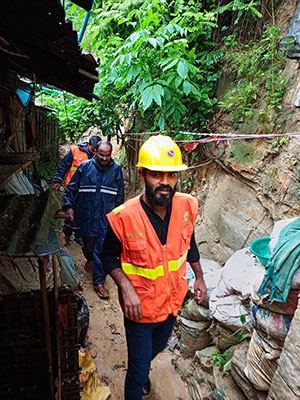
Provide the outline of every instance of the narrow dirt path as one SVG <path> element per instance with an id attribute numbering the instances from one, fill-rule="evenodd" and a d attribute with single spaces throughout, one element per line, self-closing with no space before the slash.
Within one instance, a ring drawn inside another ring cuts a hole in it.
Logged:
<path id="1" fill-rule="evenodd" d="M 112 400 L 123 400 L 123 385 L 126 372 L 127 356 L 125 334 L 123 326 L 123 315 L 118 302 L 117 287 L 111 278 L 107 276 L 106 286 L 110 291 L 110 300 L 101 300 L 96 294 L 93 289 L 92 280 L 92 276 L 84 271 L 83 266 L 85 262 L 80 246 L 73 241 L 68 247 L 76 263 L 76 269 L 80 279 L 83 289 L 83 294 L 87 301 L 90 313 L 90 323 L 87 344 L 90 351 L 98 353 L 94 361 L 95 361 L 98 373 L 101 383 L 110 386 Z M 189 400 L 189 395 L 186 385 L 175 370 L 171 360 L 175 357 L 170 351 L 165 350 L 153 361 L 150 376 L 153 390 L 149 400 Z"/>

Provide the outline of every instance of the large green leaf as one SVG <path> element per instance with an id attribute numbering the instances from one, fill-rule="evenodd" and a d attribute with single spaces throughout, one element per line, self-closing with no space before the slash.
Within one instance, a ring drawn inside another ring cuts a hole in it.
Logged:
<path id="1" fill-rule="evenodd" d="M 171 68 L 178 63 L 179 60 L 178 59 L 174 59 L 174 60 L 164 67 L 163 70 L 165 72 L 169 69 Z"/>
<path id="2" fill-rule="evenodd" d="M 155 84 L 157 85 L 149 86 L 142 92 L 142 102 L 144 111 L 145 111 L 149 108 L 153 101 L 154 100 L 160 107 L 162 104 L 162 97 L 164 93 L 164 88 L 160 85 Z"/>
<path id="3" fill-rule="evenodd" d="M 179 61 L 177 68 L 177 71 L 179 75 L 182 79 L 186 79 L 186 78 L 188 74 L 188 64 L 184 59 L 183 61 Z"/>

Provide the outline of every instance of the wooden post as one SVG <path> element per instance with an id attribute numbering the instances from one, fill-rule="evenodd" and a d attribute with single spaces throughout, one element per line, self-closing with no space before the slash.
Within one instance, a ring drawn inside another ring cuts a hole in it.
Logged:
<path id="1" fill-rule="evenodd" d="M 61 363 L 61 356 L 60 351 L 61 349 L 60 344 L 61 332 L 57 313 L 58 311 L 58 302 L 59 270 L 59 263 L 56 255 L 52 255 L 53 271 L 54 290 L 55 304 L 55 312 L 56 316 L 55 319 L 56 331 L 57 353 L 57 360 L 58 374 L 56 386 L 57 387 L 56 400 L 61 400 L 61 388 L 62 384 Z"/>
<path id="2" fill-rule="evenodd" d="M 50 327 L 49 310 L 47 292 L 46 282 L 45 269 L 46 269 L 45 258 L 38 257 L 39 272 L 40 284 L 41 288 L 42 300 L 43 311 L 44 327 L 44 331 L 46 344 L 48 364 L 48 373 L 49 383 L 50 389 L 51 399 L 54 399 L 53 373 L 52 362 L 51 344 Z"/>

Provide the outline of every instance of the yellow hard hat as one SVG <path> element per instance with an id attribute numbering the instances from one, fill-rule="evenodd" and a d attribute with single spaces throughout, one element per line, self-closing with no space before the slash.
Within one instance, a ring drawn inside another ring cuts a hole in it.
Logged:
<path id="1" fill-rule="evenodd" d="M 159 136 L 153 136 L 146 141 L 142 146 L 139 152 L 138 162 L 136 166 L 139 168 L 145 168 L 150 170 L 168 172 L 182 171 L 188 168 L 185 164 L 182 163 L 182 159 L 181 152 L 177 144 L 168 136 L 157 135 Z"/>

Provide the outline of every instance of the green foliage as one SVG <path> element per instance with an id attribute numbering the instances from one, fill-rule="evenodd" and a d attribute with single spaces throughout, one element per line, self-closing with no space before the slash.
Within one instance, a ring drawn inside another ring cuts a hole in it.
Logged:
<path id="1" fill-rule="evenodd" d="M 192 177 L 188 177 L 185 181 L 184 179 L 183 186 L 184 193 L 185 192 L 189 192 L 193 186 L 194 184 L 194 179 Z"/>
<path id="2" fill-rule="evenodd" d="M 85 131 L 92 126 L 100 127 L 103 135 L 112 135 L 118 131 L 120 131 L 122 123 L 117 108 L 112 106 L 115 101 L 116 103 L 116 95 L 113 91 L 100 101 L 96 101 L 90 102 L 84 99 L 79 98 L 71 94 L 61 92 L 59 95 L 54 95 L 50 96 L 46 95 L 41 91 L 38 96 L 42 102 L 57 111 L 55 117 L 60 121 L 59 139 L 62 143 L 67 140 L 75 141 Z"/>
<path id="3" fill-rule="evenodd" d="M 277 141 L 272 142 L 272 144 L 271 148 L 274 148 L 283 146 L 287 146 L 288 144 L 288 138 L 284 137 L 282 138 L 281 138 Z"/>
<path id="4" fill-rule="evenodd" d="M 199 12 L 202 4 L 186 6 L 191 2 L 175 3 L 176 9 L 191 10 L 172 18 L 171 9 L 164 1 L 148 1 L 138 9 L 134 9 L 125 16 L 118 12 L 113 17 L 118 24 L 134 27 L 134 31 L 125 38 L 117 46 L 110 65 L 106 64 L 101 71 L 101 79 L 104 84 L 113 84 L 118 89 L 122 89 L 124 94 L 120 99 L 121 103 L 128 104 L 130 110 L 138 110 L 144 118 L 146 111 L 151 113 L 153 120 L 152 128 L 166 129 L 180 127 L 184 119 L 188 123 L 201 121 L 204 126 L 205 117 L 211 110 L 216 101 L 213 97 L 212 84 L 217 78 L 212 66 L 216 63 L 221 56 L 220 52 L 210 55 L 209 61 L 207 58 L 208 54 L 203 54 L 203 46 L 195 46 L 192 40 L 211 36 L 211 28 L 215 27 L 215 15 L 210 12 Z M 189 112 L 187 104 L 197 104 L 197 114 L 192 117 Z M 206 76 L 202 74 L 201 68 L 205 68 Z M 188 121 L 187 116 L 194 120 Z"/>
<path id="5" fill-rule="evenodd" d="M 244 19 L 244 17 L 261 18 L 262 14 L 258 11 L 258 6 L 262 3 L 258 0 L 254 1 L 255 0 L 248 1 L 250 0 L 233 0 L 227 4 L 219 7 L 217 11 L 221 14 L 227 11 L 230 11 L 236 13 L 236 17 L 234 23 L 234 24 L 238 24 L 243 16 Z"/>
<path id="6" fill-rule="evenodd" d="M 215 84 L 219 77 L 220 62 L 224 52 L 230 49 L 230 55 L 226 57 L 226 65 L 230 65 L 233 59 L 238 66 L 230 71 L 239 83 L 237 89 L 229 94 L 221 106 L 227 110 L 234 110 L 234 122 L 239 123 L 247 115 L 252 113 L 260 91 L 260 83 L 252 79 L 245 61 L 252 62 L 247 48 L 237 49 L 237 41 L 234 28 L 246 19 L 253 21 L 261 17 L 261 0 L 232 0 L 225 3 L 214 0 L 207 2 L 196 2 L 192 0 L 175 0 L 171 2 L 164 0 L 109 0 L 103 1 L 95 0 L 83 40 L 81 44 L 84 50 L 91 52 L 100 60 L 99 75 L 100 81 L 94 92 L 104 100 L 90 102 L 68 95 L 59 97 L 42 95 L 44 102 L 49 106 L 58 110 L 57 116 L 61 123 L 61 138 L 73 140 L 91 126 L 98 126 L 104 135 L 113 134 L 120 130 L 121 121 L 127 120 L 130 130 L 148 129 L 175 130 L 177 140 L 181 137 L 179 131 L 198 131 L 202 130 L 217 101 L 214 94 Z M 253 63 L 251 71 L 255 76 L 258 64 L 262 75 L 264 66 L 275 65 L 272 73 L 264 73 L 268 78 L 261 79 L 266 85 L 270 105 L 275 108 L 280 106 L 284 82 L 278 79 L 277 56 L 275 46 L 277 33 L 269 31 L 264 40 L 255 44 L 251 54 L 257 61 Z M 83 9 L 67 1 L 65 6 L 68 18 L 72 21 L 74 28 L 80 31 L 85 13 Z M 231 22 L 228 27 L 222 24 L 222 18 Z M 258 60 L 260 56 L 265 60 L 261 64 Z M 223 36 L 223 48 L 219 43 Z M 245 57 L 239 59 L 239 52 Z"/>
<path id="7" fill-rule="evenodd" d="M 231 363 L 233 355 L 233 351 L 229 349 L 222 353 L 220 353 L 216 348 L 212 356 L 213 363 L 218 366 L 220 371 L 224 371 L 225 372 L 230 370 L 231 368 Z"/>
<path id="8" fill-rule="evenodd" d="M 265 104 L 275 110 L 281 110 L 281 103 L 284 93 L 286 85 L 286 79 L 282 74 L 282 70 L 285 60 L 283 53 L 278 48 L 280 37 L 280 28 L 272 26 L 265 30 L 262 39 L 258 41 L 239 46 L 233 45 L 225 55 L 225 69 L 227 73 L 231 74 L 235 87 L 227 92 L 223 101 L 218 103 L 221 108 L 231 112 L 233 125 L 236 129 L 246 118 L 252 116 L 255 108 L 260 100 L 264 100 Z"/>

